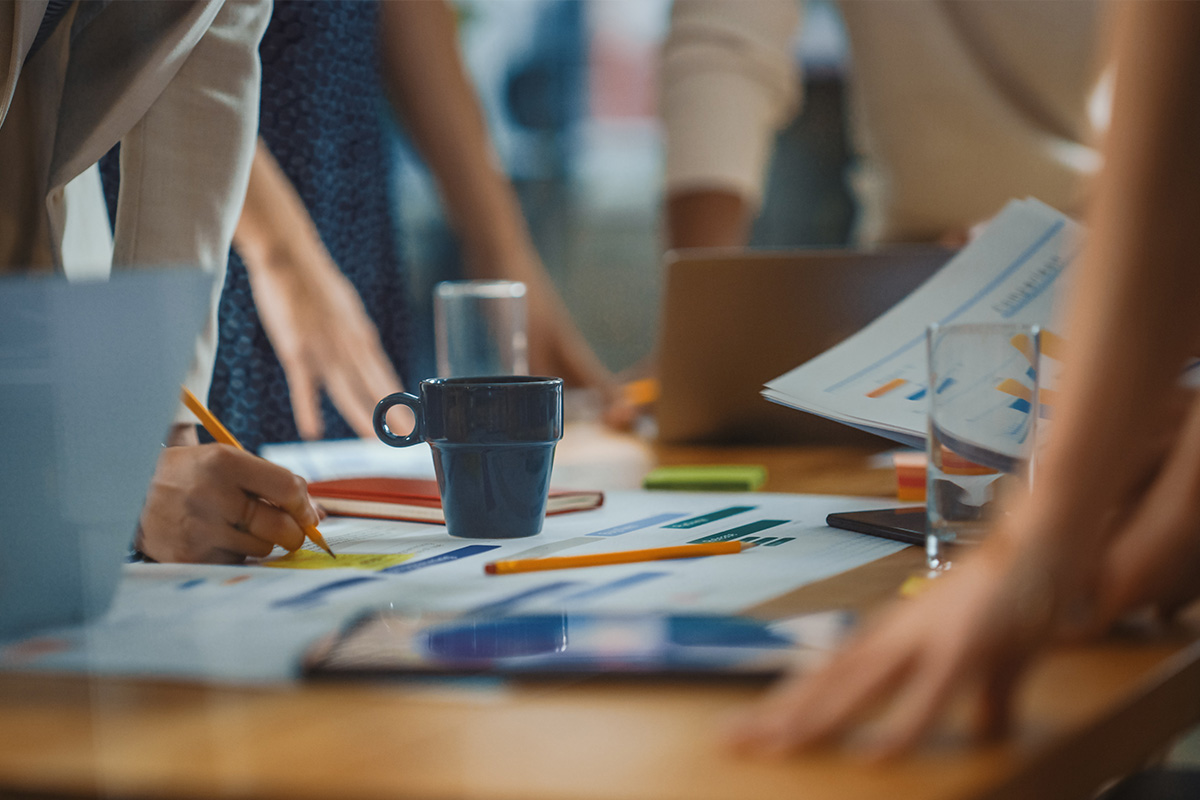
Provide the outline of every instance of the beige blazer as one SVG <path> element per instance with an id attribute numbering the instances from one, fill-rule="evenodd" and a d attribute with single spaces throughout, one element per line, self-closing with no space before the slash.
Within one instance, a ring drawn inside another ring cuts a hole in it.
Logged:
<path id="1" fill-rule="evenodd" d="M 245 196 L 257 128 L 260 75 L 257 46 L 270 15 L 270 0 L 114 0 L 106 4 L 76 3 L 37 52 L 27 58 L 45 11 L 47 0 L 0 0 L 0 267 L 62 266 L 62 238 L 69 209 L 63 191 L 66 184 L 94 163 L 119 141 L 122 145 L 121 182 L 112 255 L 114 268 L 175 264 L 192 265 L 214 273 L 214 304 L 209 329 L 199 343 L 189 388 L 206 397 L 215 351 L 215 308 L 234 228 Z"/>

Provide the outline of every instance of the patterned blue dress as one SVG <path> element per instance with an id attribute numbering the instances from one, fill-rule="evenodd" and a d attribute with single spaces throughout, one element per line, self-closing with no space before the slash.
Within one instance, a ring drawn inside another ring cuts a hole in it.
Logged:
<path id="1" fill-rule="evenodd" d="M 377 51 L 377 3 L 364 0 L 277 0 L 260 48 L 262 64 L 261 137 L 301 197 L 329 253 L 358 292 L 379 333 L 384 349 L 402 378 L 408 377 L 410 334 L 406 300 L 407 285 L 393 221 L 396 199 L 392 190 L 392 154 L 387 137 Z M 232 251 L 219 306 L 219 342 L 208 405 L 245 447 L 256 451 L 262 444 L 299 440 L 285 375 L 259 319 L 244 262 Z M 118 147 L 100 162 L 110 214 L 115 214 L 119 178 Z M 326 438 L 344 438 L 356 435 L 326 398 L 321 399 Z"/>
<path id="2" fill-rule="evenodd" d="M 377 7 L 375 2 L 278 0 L 260 48 L 263 73 L 260 134 L 304 202 L 329 253 L 359 293 L 397 371 L 405 377 L 409 336 L 405 306 L 406 285 L 393 223 L 392 162 L 382 118 L 384 111 L 377 51 Z M 237 254 L 232 252 L 219 308 L 219 343 L 208 406 L 250 450 L 264 444 L 298 439 L 285 376 L 258 317 L 246 268 Z M 322 404 L 326 438 L 351 437 L 354 433 L 325 397 Z"/>

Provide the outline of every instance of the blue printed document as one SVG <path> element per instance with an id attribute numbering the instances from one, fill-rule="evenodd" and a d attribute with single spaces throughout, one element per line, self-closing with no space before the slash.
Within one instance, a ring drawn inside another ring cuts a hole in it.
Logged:
<path id="1" fill-rule="evenodd" d="M 817 357 L 766 384 L 763 394 L 769 400 L 851 425 L 914 446 L 924 446 L 928 405 L 926 346 L 925 333 L 930 323 L 1032 323 L 1054 332 L 1059 315 L 1058 300 L 1065 295 L 1063 275 L 1082 247 L 1082 226 L 1035 199 L 1012 200 L 984 231 L 922 286 L 861 331 Z M 998 403 L 1012 400 L 997 393 Z M 1054 382 L 1052 373 L 1043 383 Z"/>

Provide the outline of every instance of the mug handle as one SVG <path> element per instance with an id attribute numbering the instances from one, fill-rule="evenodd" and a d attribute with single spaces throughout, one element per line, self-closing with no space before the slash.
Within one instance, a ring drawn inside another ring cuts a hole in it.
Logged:
<path id="1" fill-rule="evenodd" d="M 423 416 L 420 399 L 412 394 L 401 392 L 396 392 L 382 399 L 376 406 L 373 413 L 373 425 L 378 438 L 386 444 L 395 447 L 405 447 L 417 444 L 422 440 L 423 428 Z M 415 417 L 414 428 L 410 433 L 404 436 L 397 436 L 388 428 L 385 417 L 387 412 L 396 405 L 404 405 L 411 409 Z"/>

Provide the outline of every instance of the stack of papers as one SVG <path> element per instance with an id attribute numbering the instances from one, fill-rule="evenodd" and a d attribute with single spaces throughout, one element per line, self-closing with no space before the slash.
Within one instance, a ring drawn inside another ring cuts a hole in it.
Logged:
<path id="1" fill-rule="evenodd" d="M 854 426 L 916 447 L 924 446 L 928 398 L 925 332 L 930 323 L 1032 323 L 1052 328 L 1058 316 L 1056 298 L 1065 295 L 1060 277 L 1082 248 L 1082 228 L 1067 217 L 1034 199 L 1011 201 L 975 240 L 910 296 L 858 333 L 828 351 L 766 384 L 763 394 L 769 400 Z"/>

